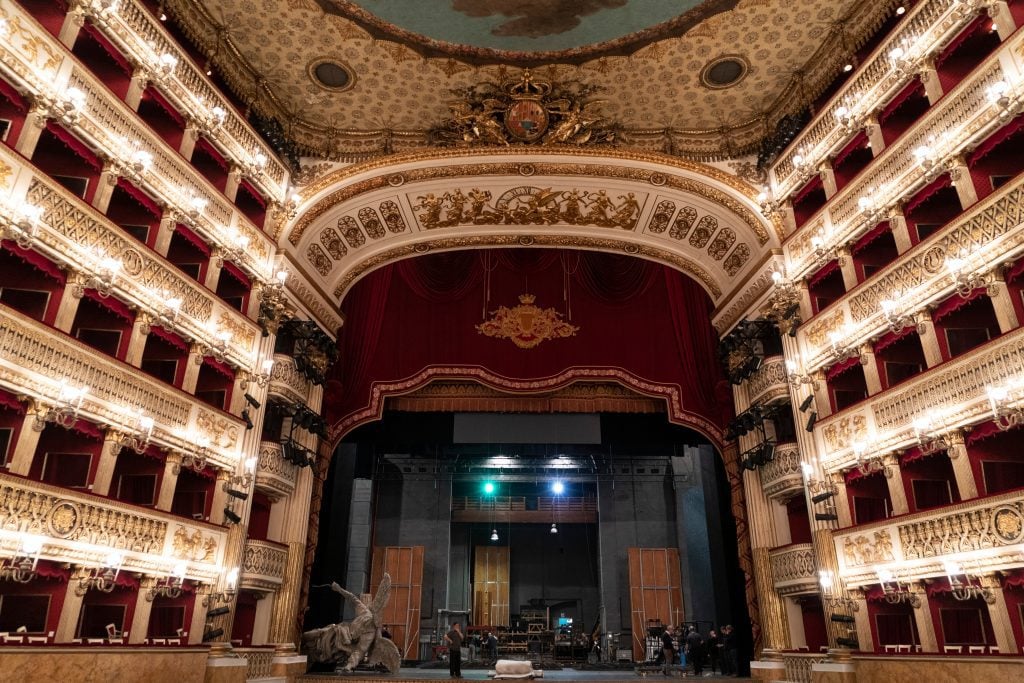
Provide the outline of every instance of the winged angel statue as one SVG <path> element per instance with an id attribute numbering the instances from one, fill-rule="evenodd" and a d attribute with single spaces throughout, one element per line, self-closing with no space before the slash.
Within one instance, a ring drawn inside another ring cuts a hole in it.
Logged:
<path id="1" fill-rule="evenodd" d="M 391 673 L 396 673 L 400 666 L 400 654 L 396 645 L 390 640 L 381 636 L 383 610 L 390 596 L 391 577 L 385 572 L 376 595 L 371 600 L 368 594 L 358 597 L 342 588 L 336 583 L 331 583 L 331 588 L 353 604 L 356 616 L 352 621 L 331 625 L 305 632 L 302 637 L 303 649 L 313 662 L 336 663 L 347 657 L 342 670 L 352 672 L 365 658 L 370 666 L 382 665 Z"/>

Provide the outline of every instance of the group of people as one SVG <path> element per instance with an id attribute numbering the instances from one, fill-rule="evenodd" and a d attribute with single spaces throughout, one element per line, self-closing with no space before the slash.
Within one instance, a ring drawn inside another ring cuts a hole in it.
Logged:
<path id="1" fill-rule="evenodd" d="M 468 639 L 462 632 L 460 622 L 454 622 L 451 628 L 444 638 L 448 650 L 450 677 L 455 678 L 462 678 L 461 665 L 461 649 L 465 641 L 470 651 L 470 660 L 476 660 L 476 648 L 481 647 L 491 662 L 496 662 L 498 654 L 498 640 L 495 634 L 489 631 L 480 636 L 471 634 Z"/>
<path id="2" fill-rule="evenodd" d="M 667 625 L 662 635 L 663 674 L 667 676 L 671 674 L 671 667 L 680 660 L 679 653 L 685 653 L 685 662 L 691 664 L 694 676 L 711 675 L 717 671 L 722 675 L 738 676 L 737 645 L 733 627 L 729 625 L 724 626 L 718 634 L 713 628 L 705 638 L 693 625 L 684 632 L 682 627 L 674 629 L 672 625 Z M 710 666 L 711 672 L 704 674 L 704 668 L 706 661 Z"/>

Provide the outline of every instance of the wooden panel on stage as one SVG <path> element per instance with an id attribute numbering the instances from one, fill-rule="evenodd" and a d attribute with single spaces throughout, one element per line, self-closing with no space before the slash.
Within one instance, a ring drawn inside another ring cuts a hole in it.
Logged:
<path id="1" fill-rule="evenodd" d="M 404 659 L 419 659 L 418 645 L 419 640 L 424 546 L 400 547 L 374 547 L 371 574 L 371 591 L 375 596 L 385 571 L 390 575 L 392 584 L 390 598 L 384 610 L 383 621 Z"/>
<path id="2" fill-rule="evenodd" d="M 509 547 L 475 546 L 474 551 L 473 602 L 472 612 L 474 625 L 509 626 Z"/>
<path id="3" fill-rule="evenodd" d="M 656 623 L 678 625 L 684 620 L 681 586 L 681 575 L 679 553 L 677 548 L 643 548 L 629 547 L 628 553 L 634 660 L 641 661 L 645 658 L 645 639 L 649 625 Z"/>

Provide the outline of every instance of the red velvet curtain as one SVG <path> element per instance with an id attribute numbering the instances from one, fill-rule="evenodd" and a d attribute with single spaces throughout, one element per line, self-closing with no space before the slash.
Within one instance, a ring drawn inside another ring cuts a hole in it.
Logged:
<path id="1" fill-rule="evenodd" d="M 462 298 L 473 291 L 478 291 L 484 270 L 490 269 L 491 252 L 455 251 L 439 254 L 429 259 L 418 258 L 403 260 L 396 264 L 395 269 L 409 288 L 419 296 L 429 301 L 439 303 Z"/>
<path id="2" fill-rule="evenodd" d="M 649 262 L 629 256 L 599 253 L 570 252 L 564 255 L 567 271 L 576 276 L 576 281 L 590 293 L 610 305 L 627 305 L 635 298 L 643 295 L 656 280 L 661 269 Z"/>
<path id="3" fill-rule="evenodd" d="M 664 269 L 664 279 L 670 303 L 671 321 L 675 335 L 676 346 L 684 377 L 700 378 L 704 373 L 700 364 L 715 356 L 716 341 L 711 337 L 706 326 L 695 324 L 702 314 L 706 318 L 709 314 L 707 297 L 698 288 L 685 286 L 687 282 L 676 272 Z M 710 382 L 697 381 L 689 388 L 697 395 L 698 403 L 703 406 L 715 406 L 714 387 Z"/>

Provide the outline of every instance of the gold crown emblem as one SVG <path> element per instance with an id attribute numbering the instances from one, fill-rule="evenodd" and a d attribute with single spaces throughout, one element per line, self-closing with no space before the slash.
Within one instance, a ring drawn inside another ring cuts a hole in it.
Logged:
<path id="1" fill-rule="evenodd" d="M 536 298 L 535 295 L 529 294 L 523 294 L 518 297 L 520 302 L 527 305 L 533 304 Z"/>
<path id="2" fill-rule="evenodd" d="M 521 79 L 517 82 L 510 83 L 505 86 L 505 90 L 511 97 L 519 99 L 525 98 L 538 99 L 545 97 L 551 92 L 552 88 L 550 83 L 543 81 L 533 81 L 530 69 L 524 69 Z"/>

